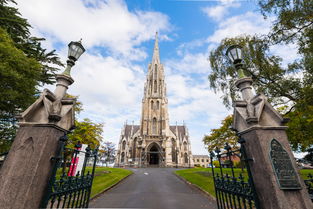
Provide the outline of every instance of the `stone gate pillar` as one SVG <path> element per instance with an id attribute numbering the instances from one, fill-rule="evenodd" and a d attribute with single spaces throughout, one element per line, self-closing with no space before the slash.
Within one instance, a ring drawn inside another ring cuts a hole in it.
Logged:
<path id="1" fill-rule="evenodd" d="M 286 133 L 286 126 L 283 125 L 285 121 L 281 116 L 271 105 L 263 94 L 254 95 L 252 88 L 252 79 L 245 77 L 237 80 L 236 85 L 242 93 L 242 101 L 234 101 L 234 115 L 233 128 L 238 131 L 238 135 L 245 140 L 245 147 L 248 158 L 252 159 L 249 163 L 253 179 L 260 203 L 262 209 L 312 209 L 313 205 L 310 199 L 306 188 L 303 181 L 300 177 L 293 154 L 290 147 Z"/>
<path id="2" fill-rule="evenodd" d="M 40 207 L 41 201 L 46 189 L 52 170 L 52 157 L 55 157 L 58 149 L 58 139 L 74 126 L 74 111 L 73 107 L 75 103 L 75 99 L 67 98 L 64 97 L 68 88 L 74 81 L 70 75 L 71 68 L 82 53 L 85 51 L 80 42 L 71 42 L 69 45 L 69 54 L 67 63 L 67 67 L 64 72 L 56 77 L 57 82 L 54 94 L 46 88 L 40 96 L 29 108 L 25 110 L 19 118 L 19 127 L 18 131 L 8 155 L 0 171 L 0 209 L 35 209 Z"/>

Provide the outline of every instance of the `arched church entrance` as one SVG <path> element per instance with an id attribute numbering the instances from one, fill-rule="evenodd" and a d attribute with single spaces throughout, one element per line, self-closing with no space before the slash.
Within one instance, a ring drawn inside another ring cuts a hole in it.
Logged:
<path id="1" fill-rule="evenodd" d="M 148 153 L 149 153 L 149 156 L 148 161 L 149 165 L 159 165 L 160 161 L 160 152 L 159 148 L 157 144 L 153 144 L 150 149 Z"/>

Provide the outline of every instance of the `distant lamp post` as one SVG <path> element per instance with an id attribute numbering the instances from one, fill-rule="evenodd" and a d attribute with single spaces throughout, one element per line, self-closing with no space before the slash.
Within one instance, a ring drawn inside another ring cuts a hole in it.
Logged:
<path id="1" fill-rule="evenodd" d="M 242 47 L 238 45 L 233 45 L 229 47 L 226 52 L 226 55 L 234 66 L 238 72 L 239 78 L 241 78 L 245 77 L 243 70 L 243 66 L 244 66 L 243 62 Z"/>
<path id="2" fill-rule="evenodd" d="M 82 44 L 80 39 L 80 41 L 76 42 L 71 41 L 68 46 L 68 55 L 67 66 L 65 70 L 65 71 L 61 74 L 70 76 L 70 73 L 71 69 L 75 64 L 75 63 L 79 58 L 85 51 L 85 49 Z"/>

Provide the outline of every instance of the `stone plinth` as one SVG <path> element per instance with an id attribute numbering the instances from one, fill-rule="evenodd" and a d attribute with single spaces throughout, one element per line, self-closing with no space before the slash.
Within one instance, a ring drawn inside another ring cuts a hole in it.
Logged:
<path id="1" fill-rule="evenodd" d="M 55 156 L 57 150 L 59 137 L 65 134 L 63 130 L 52 124 L 45 124 L 47 125 L 35 126 L 30 126 L 20 127 L 14 142 L 8 155 L 0 171 L 0 208 L 3 209 L 34 209 L 39 208 L 40 203 L 48 182 L 52 168 L 51 158 Z"/>
<path id="2" fill-rule="evenodd" d="M 250 158 L 254 160 L 249 163 L 253 177 L 254 184 L 260 201 L 261 209 L 312 209 L 313 206 L 303 181 L 298 174 L 297 166 L 290 148 L 285 130 L 285 127 L 252 127 L 251 129 L 243 132 L 241 136 L 245 139 L 246 143 L 245 144 L 247 155 Z M 291 162 L 297 173 L 297 177 L 302 188 L 293 190 L 285 190 L 281 189 L 277 181 L 270 157 L 270 148 L 272 139 L 276 139 L 280 143 L 290 156 Z"/>
<path id="3" fill-rule="evenodd" d="M 303 181 L 300 177 L 293 154 L 292 154 L 285 129 L 288 127 L 284 126 L 285 120 L 271 105 L 263 94 L 254 95 L 252 85 L 252 78 L 242 78 L 235 82 L 242 94 L 242 101 L 234 101 L 234 112 L 233 129 L 237 131 L 239 136 L 245 139 L 245 147 L 248 158 L 252 159 L 249 163 L 253 179 L 260 203 L 261 209 L 312 209 L 313 205 L 310 199 L 306 188 Z"/>

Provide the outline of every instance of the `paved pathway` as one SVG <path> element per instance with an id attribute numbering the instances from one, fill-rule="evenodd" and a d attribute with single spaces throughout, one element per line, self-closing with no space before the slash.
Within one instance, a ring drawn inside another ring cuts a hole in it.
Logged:
<path id="1" fill-rule="evenodd" d="M 216 203 L 197 189 L 191 187 L 178 178 L 172 173 L 174 169 L 168 168 L 142 168 L 140 169 L 131 169 L 134 173 L 122 182 L 99 197 L 91 201 L 89 205 L 90 208 L 129 208 L 136 209 L 134 208 L 157 209 L 200 209 L 204 208 L 209 209 L 216 209 Z"/>

